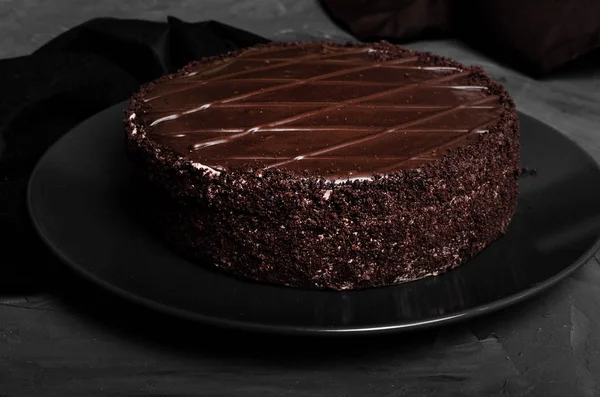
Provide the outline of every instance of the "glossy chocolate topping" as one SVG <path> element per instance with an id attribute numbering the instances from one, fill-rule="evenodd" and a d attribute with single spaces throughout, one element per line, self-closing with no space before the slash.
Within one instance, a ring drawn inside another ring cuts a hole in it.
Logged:
<path id="1" fill-rule="evenodd" d="M 318 172 L 330 179 L 358 178 L 410 168 L 436 159 L 450 148 L 466 144 L 472 136 L 483 133 L 498 120 L 503 110 L 498 97 L 490 94 L 487 87 L 473 85 L 466 72 L 457 67 L 437 66 L 410 55 L 385 61 L 385 50 L 374 47 L 337 47 L 320 44 L 273 46 L 244 51 L 240 55 L 194 66 L 181 76 L 158 83 L 144 93 L 146 110 L 136 115 L 136 122 L 144 123 L 149 138 L 192 160 L 199 167 L 209 167 L 217 172 L 277 168 L 299 174 Z"/>

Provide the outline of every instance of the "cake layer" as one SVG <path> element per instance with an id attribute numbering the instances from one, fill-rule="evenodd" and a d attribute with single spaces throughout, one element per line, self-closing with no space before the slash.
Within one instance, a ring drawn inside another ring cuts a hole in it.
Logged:
<path id="1" fill-rule="evenodd" d="M 299 288 L 344 290 L 393 285 L 445 272 L 469 260 L 505 232 L 514 213 L 518 192 L 519 148 L 519 125 L 513 101 L 502 86 L 493 82 L 481 68 L 465 66 L 454 61 L 382 42 L 371 44 L 298 43 L 265 45 L 190 64 L 179 72 L 143 86 L 132 98 L 125 121 L 128 153 L 139 178 L 150 186 L 138 204 L 159 235 L 175 250 L 193 261 L 254 281 Z"/>

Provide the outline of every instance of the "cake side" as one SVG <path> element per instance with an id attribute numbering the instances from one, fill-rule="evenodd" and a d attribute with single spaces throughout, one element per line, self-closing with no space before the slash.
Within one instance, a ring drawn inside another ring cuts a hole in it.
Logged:
<path id="1" fill-rule="evenodd" d="M 515 210 L 518 187 L 519 145 L 519 126 L 514 105 L 505 89 L 491 80 L 480 68 L 466 66 L 429 54 L 417 53 L 384 43 L 378 48 L 393 49 L 382 54 L 389 59 L 417 56 L 422 64 L 457 67 L 467 72 L 468 84 L 487 87 L 490 96 L 496 96 L 503 109 L 499 119 L 483 133 L 470 136 L 469 144 L 444 148 L 444 154 L 434 161 L 360 180 L 333 181 L 313 173 L 301 177 L 284 169 L 256 169 L 251 172 L 219 172 L 199 164 L 148 138 L 146 124 L 137 122 L 137 116 L 147 106 L 142 94 L 154 85 L 187 73 L 189 68 L 143 87 L 132 99 L 125 121 L 128 153 L 143 179 L 148 180 L 156 193 L 152 198 L 154 206 L 148 214 L 172 247 L 188 257 L 200 260 L 208 257 L 218 267 L 230 273 L 262 282 L 305 288 L 350 289 L 390 285 L 444 272 L 470 259 L 505 231 Z"/>

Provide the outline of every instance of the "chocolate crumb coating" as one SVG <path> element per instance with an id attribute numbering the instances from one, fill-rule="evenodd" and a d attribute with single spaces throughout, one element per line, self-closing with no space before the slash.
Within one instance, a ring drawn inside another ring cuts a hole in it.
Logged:
<path id="1" fill-rule="evenodd" d="M 384 42 L 369 44 L 316 43 L 272 43 L 195 62 L 178 72 L 145 85 L 132 98 L 125 117 L 127 151 L 140 179 L 149 183 L 150 191 L 143 198 L 148 218 L 173 249 L 191 259 L 255 281 L 300 288 L 344 290 L 391 285 L 442 273 L 467 261 L 504 233 L 515 211 L 519 176 L 519 125 L 513 101 L 502 86 L 492 81 L 480 67 L 470 67 L 427 53 L 415 52 Z"/>

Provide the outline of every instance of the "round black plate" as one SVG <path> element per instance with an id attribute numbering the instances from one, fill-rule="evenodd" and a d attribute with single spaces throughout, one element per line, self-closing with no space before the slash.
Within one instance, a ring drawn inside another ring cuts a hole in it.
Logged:
<path id="1" fill-rule="evenodd" d="M 526 298 L 559 281 L 580 266 L 597 250 L 600 231 L 600 172 L 594 160 L 560 133 L 528 116 L 521 115 L 522 166 L 537 169 L 537 176 L 523 176 L 517 212 L 507 234 L 487 248 L 473 260 L 446 274 L 392 287 L 345 292 L 311 291 L 264 285 L 240 279 L 190 263 L 173 253 L 136 221 L 128 209 L 131 181 L 130 168 L 124 154 L 124 136 L 122 122 L 124 104 L 119 104 L 100 113 L 77 127 L 51 148 L 40 161 L 31 178 L 29 186 L 29 208 L 34 224 L 42 238 L 68 266 L 89 279 L 124 297 L 162 311 L 195 320 L 240 328 L 278 332 L 320 334 L 371 333 L 421 328 L 468 318 L 495 310 Z"/>

